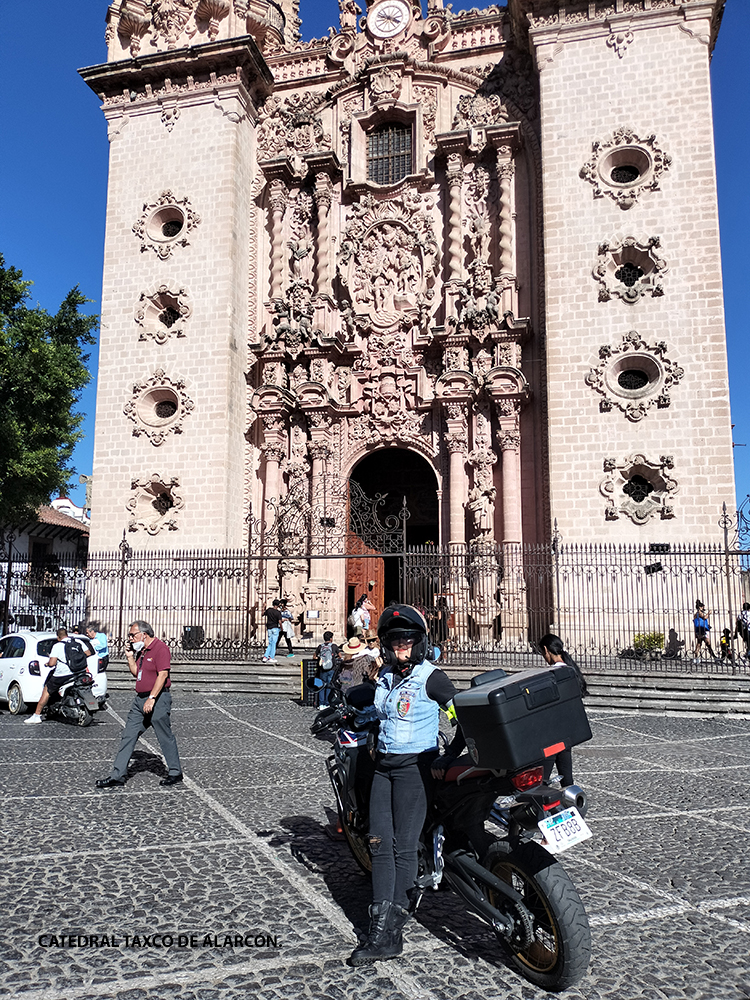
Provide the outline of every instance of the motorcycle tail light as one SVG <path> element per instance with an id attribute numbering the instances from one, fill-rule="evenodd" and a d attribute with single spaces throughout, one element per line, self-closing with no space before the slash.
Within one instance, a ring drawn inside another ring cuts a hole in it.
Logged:
<path id="1" fill-rule="evenodd" d="M 29 675 L 40 676 L 40 665 L 38 660 L 31 660 L 28 664 Z"/>
<path id="2" fill-rule="evenodd" d="M 535 787 L 543 782 L 543 766 L 537 766 L 510 776 L 511 783 L 519 791 L 525 791 Z"/>
<path id="3" fill-rule="evenodd" d="M 106 672 L 107 667 L 103 659 L 99 657 L 98 662 L 98 671 L 99 673 Z"/>

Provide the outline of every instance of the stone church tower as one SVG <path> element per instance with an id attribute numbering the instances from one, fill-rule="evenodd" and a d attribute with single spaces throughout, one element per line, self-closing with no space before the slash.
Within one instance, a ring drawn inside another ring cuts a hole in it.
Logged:
<path id="1" fill-rule="evenodd" d="M 102 101 L 111 145 L 94 477 L 91 549 L 115 549 L 123 534 L 139 549 L 241 547 L 270 524 L 282 527 L 280 586 L 289 593 L 342 595 L 353 586 L 342 560 L 305 560 L 312 550 L 343 553 L 361 515 L 362 554 L 384 550 L 376 527 L 393 515 L 407 544 L 549 543 L 555 520 L 565 542 L 716 542 L 721 503 L 733 504 L 734 494 L 708 64 L 723 0 L 519 0 L 453 15 L 440 1 L 376 0 L 363 12 L 354 0 L 340 0 L 340 26 L 323 39 L 299 42 L 296 0 L 115 0 L 107 12 L 108 61 L 81 73 Z M 363 498 L 389 494 L 379 511 Z"/>

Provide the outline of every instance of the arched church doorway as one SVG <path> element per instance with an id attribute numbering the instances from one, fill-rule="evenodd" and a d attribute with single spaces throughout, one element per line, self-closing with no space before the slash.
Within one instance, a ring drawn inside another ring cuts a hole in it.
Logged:
<path id="1" fill-rule="evenodd" d="M 369 499 L 382 494 L 385 501 L 376 508 L 379 522 L 385 523 L 388 518 L 398 519 L 404 505 L 408 511 L 403 538 L 406 548 L 439 544 L 439 525 L 438 484 L 434 471 L 427 461 L 417 453 L 401 448 L 394 447 L 381 449 L 366 456 L 352 470 L 350 480 L 357 484 Z M 392 600 L 404 600 L 401 557 L 395 554 L 347 560 L 347 614 L 362 594 L 368 594 L 379 613 Z"/>

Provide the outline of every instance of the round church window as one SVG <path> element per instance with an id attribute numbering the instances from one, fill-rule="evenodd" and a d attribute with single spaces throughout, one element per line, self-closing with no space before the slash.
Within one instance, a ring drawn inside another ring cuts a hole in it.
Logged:
<path id="1" fill-rule="evenodd" d="M 650 380 L 648 375 L 644 370 L 633 368 L 629 368 L 620 372 L 617 380 L 620 387 L 626 390 L 638 390 L 648 385 Z"/>
<path id="2" fill-rule="evenodd" d="M 151 240 L 158 243 L 164 243 L 176 239 L 184 229 L 186 221 L 185 216 L 181 208 L 176 205 L 168 205 L 160 208 L 151 215 L 146 225 L 146 233 Z"/>
<path id="3" fill-rule="evenodd" d="M 167 386 L 153 388 L 142 396 L 137 405 L 138 417 L 143 423 L 152 427 L 161 427 L 174 421 L 179 415 L 180 400 L 176 392 Z"/>

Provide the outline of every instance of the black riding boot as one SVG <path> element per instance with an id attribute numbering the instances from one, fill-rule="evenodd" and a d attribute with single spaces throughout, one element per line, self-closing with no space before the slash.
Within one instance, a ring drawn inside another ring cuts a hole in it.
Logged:
<path id="1" fill-rule="evenodd" d="M 350 956 L 349 963 L 353 966 L 395 957 L 401 952 L 400 935 L 398 949 L 394 950 L 392 930 L 393 911 L 401 909 L 390 902 L 386 901 L 377 904 L 373 904 L 370 908 L 370 926 L 367 940 L 357 947 Z"/>
<path id="2" fill-rule="evenodd" d="M 391 942 L 392 952 L 393 956 L 400 955 L 403 950 L 402 930 L 412 915 L 413 910 L 403 908 L 393 903 L 391 910 L 389 922 L 389 928 L 391 932 Z"/>

